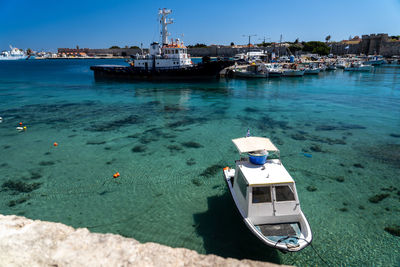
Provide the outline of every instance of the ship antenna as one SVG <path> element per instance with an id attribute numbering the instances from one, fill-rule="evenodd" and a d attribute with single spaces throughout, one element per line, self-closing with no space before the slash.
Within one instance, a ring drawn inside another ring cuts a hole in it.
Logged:
<path id="1" fill-rule="evenodd" d="M 168 24 L 172 24 L 173 23 L 173 19 L 168 19 L 167 16 L 173 12 L 169 9 L 163 8 L 164 9 L 159 9 L 159 15 L 161 16 L 160 21 L 162 29 L 161 33 L 162 37 L 162 43 L 163 45 L 167 45 L 168 43 L 168 37 L 169 35 L 167 27 Z"/>

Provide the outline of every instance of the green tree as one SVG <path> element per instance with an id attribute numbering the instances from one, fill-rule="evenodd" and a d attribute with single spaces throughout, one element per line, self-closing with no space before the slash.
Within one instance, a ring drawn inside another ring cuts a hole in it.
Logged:
<path id="1" fill-rule="evenodd" d="M 189 45 L 188 48 L 203 48 L 207 47 L 207 45 L 202 43 L 197 43 L 194 45 Z"/>
<path id="2" fill-rule="evenodd" d="M 303 46 L 297 43 L 296 45 L 296 43 L 291 45 L 287 48 L 289 49 L 291 53 L 296 53 L 294 52 L 302 50 L 303 47 L 301 47 Z"/>
<path id="3" fill-rule="evenodd" d="M 120 47 L 118 46 L 112 46 L 108 49 L 120 49 Z"/>
<path id="4" fill-rule="evenodd" d="M 328 55 L 330 51 L 330 49 L 328 45 L 326 43 L 318 41 L 312 41 L 304 43 L 303 51 L 309 52 L 321 55 Z"/>
<path id="5" fill-rule="evenodd" d="M 294 44 L 298 44 L 299 42 L 299 38 L 296 38 L 295 42 L 294 40 Z"/>
<path id="6" fill-rule="evenodd" d="M 231 41 L 230 46 L 234 46 L 235 45 L 233 41 L 232 43 Z"/>
<path id="7" fill-rule="evenodd" d="M 139 49 L 139 47 L 137 46 L 131 46 L 128 48 L 133 49 Z"/>

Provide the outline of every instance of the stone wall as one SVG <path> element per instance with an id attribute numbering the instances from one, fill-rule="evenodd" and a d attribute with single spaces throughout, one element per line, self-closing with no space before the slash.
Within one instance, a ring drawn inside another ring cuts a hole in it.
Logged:
<path id="1" fill-rule="evenodd" d="M 37 220 L 32 220 L 16 216 L 4 216 L 0 214 L 0 266 L 76 266 L 166 266 L 255 266 L 263 266 L 274 267 L 281 266 L 272 263 L 247 260 L 238 260 L 230 258 L 224 258 L 214 255 L 201 255 L 194 251 L 183 248 L 173 248 L 154 243 L 140 243 L 133 239 L 111 234 L 90 233 L 86 228 L 77 229 L 58 223 L 45 222 Z"/>
<path id="2" fill-rule="evenodd" d="M 400 56 L 400 41 L 393 42 L 389 41 L 382 44 L 380 54 L 383 56 L 391 56 L 395 55 Z"/>
<path id="3" fill-rule="evenodd" d="M 331 53 L 335 55 L 354 54 L 359 54 L 372 55 L 376 54 L 389 57 L 396 55 L 400 55 L 400 41 L 393 41 L 389 40 L 388 34 L 372 34 L 370 35 L 363 35 L 361 42 L 357 44 L 335 43 L 331 43 Z"/>
<path id="4" fill-rule="evenodd" d="M 354 44 L 336 43 L 332 43 L 331 46 L 331 53 L 335 55 L 355 54 L 360 54 L 361 52 L 361 48 L 360 44 Z"/>

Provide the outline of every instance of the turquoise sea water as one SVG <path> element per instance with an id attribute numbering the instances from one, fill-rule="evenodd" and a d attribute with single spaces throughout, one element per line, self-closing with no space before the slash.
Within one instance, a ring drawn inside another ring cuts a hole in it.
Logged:
<path id="1" fill-rule="evenodd" d="M 302 209 L 309 221 L 314 235 L 313 245 L 323 259 L 335 266 L 400 266 L 400 238 L 385 232 L 384 227 L 400 224 L 400 66 L 389 65 L 378 67 L 370 73 L 325 72 L 318 76 L 263 80 L 222 80 L 209 82 L 161 83 L 139 82 L 133 83 L 95 82 L 89 65 L 123 63 L 117 60 L 32 60 L 16 62 L 0 62 L 0 128 L 0 213 L 22 215 L 29 218 L 59 222 L 76 227 L 86 227 L 95 232 L 108 232 L 134 238 L 142 242 L 156 242 L 174 247 L 184 247 L 206 254 L 214 254 L 225 257 L 244 258 L 305 266 L 324 264 L 311 247 L 294 254 L 284 254 L 266 247 L 251 235 L 239 217 L 222 178 L 222 167 L 233 166 L 238 155 L 230 139 L 245 135 L 248 127 L 253 135 L 270 137 L 280 149 L 283 163 L 295 179 Z M 20 121 L 27 126 L 27 131 L 19 133 L 16 129 Z M 383 199 L 374 204 L 370 199 L 381 194 Z M 112 177 L 117 171 L 122 175 L 116 179 Z"/>

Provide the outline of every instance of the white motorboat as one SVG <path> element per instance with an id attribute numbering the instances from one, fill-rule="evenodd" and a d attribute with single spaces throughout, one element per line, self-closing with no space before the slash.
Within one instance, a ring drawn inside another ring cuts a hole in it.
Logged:
<path id="1" fill-rule="evenodd" d="M 344 68 L 344 71 L 369 71 L 373 70 L 374 67 L 371 65 L 365 65 L 360 62 L 352 62 L 351 64 Z"/>
<path id="2" fill-rule="evenodd" d="M 238 78 L 264 78 L 268 77 L 268 72 L 265 66 L 265 64 L 261 63 L 258 64 L 254 63 L 244 68 L 235 68 L 232 70 L 233 74 L 233 77 Z"/>
<path id="3" fill-rule="evenodd" d="M 276 248 L 284 252 L 297 252 L 309 245 L 312 241 L 312 234 L 310 226 L 306 218 L 301 209 L 294 181 L 280 161 L 279 151 L 272 142 L 268 138 L 258 137 L 246 137 L 232 140 L 241 155 L 243 153 L 248 153 L 249 157 L 241 157 L 241 159 L 236 161 L 236 169 L 231 169 L 227 167 L 223 170 L 224 179 L 228 187 L 234 202 L 245 224 L 253 234 L 265 244 L 271 247 Z M 269 152 L 276 158 L 266 160 Z"/>

